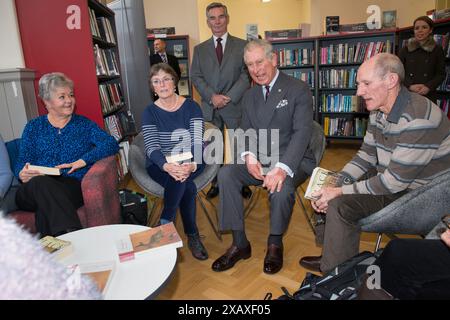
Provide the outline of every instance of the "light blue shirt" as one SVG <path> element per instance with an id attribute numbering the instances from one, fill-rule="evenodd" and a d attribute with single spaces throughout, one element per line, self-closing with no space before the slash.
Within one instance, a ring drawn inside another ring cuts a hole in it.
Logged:
<path id="1" fill-rule="evenodd" d="M 13 179 L 13 173 L 10 166 L 10 162 L 7 150 L 4 142 L 2 137 L 0 135 L 0 199 L 3 199 L 5 195 L 11 186 Z"/>

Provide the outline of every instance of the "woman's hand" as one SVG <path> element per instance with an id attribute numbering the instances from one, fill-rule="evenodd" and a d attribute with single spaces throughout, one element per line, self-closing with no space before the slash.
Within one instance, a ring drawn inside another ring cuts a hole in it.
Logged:
<path id="1" fill-rule="evenodd" d="M 409 88 L 410 91 L 417 93 L 421 95 L 427 95 L 430 91 L 430 89 L 426 86 L 423 84 L 413 84 L 415 85 L 411 85 Z"/>
<path id="2" fill-rule="evenodd" d="M 20 180 L 24 183 L 26 183 L 33 178 L 33 177 L 42 175 L 39 171 L 35 170 L 31 170 L 28 168 L 30 164 L 31 163 L 26 163 L 22 170 L 20 171 L 19 176 Z"/>
<path id="3" fill-rule="evenodd" d="M 179 182 L 185 181 L 182 179 L 185 179 L 185 173 L 184 173 L 186 169 L 183 168 L 182 165 L 175 163 L 165 163 L 163 166 L 163 170 L 165 171 L 173 178 L 177 181 L 181 181 Z"/>
<path id="4" fill-rule="evenodd" d="M 72 163 L 67 164 L 63 164 L 56 166 L 56 168 L 63 169 L 67 168 L 71 168 L 68 172 L 68 174 L 70 174 L 77 170 L 86 166 L 86 162 L 84 160 L 80 159 Z"/>

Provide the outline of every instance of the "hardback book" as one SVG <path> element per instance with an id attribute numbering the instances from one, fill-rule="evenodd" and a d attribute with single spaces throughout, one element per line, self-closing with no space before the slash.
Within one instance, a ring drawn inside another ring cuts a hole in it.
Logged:
<path id="1" fill-rule="evenodd" d="M 96 285 L 100 292 L 105 296 L 109 288 L 115 273 L 116 265 L 115 261 L 103 261 L 70 265 L 68 267 L 72 274 L 76 274 L 88 276 Z"/>
<path id="2" fill-rule="evenodd" d="M 173 223 L 166 224 L 143 231 L 131 234 L 127 237 L 119 240 L 116 244 L 120 262 L 132 260 L 141 255 L 146 254 L 151 252 L 155 252 L 172 248 L 178 248 L 183 246 L 182 241 Z"/>
<path id="3" fill-rule="evenodd" d="M 70 241 L 67 241 L 56 238 L 52 236 L 45 236 L 39 240 L 44 250 L 50 253 L 54 259 L 58 261 L 72 254 L 73 252 L 73 246 Z"/>
<path id="4" fill-rule="evenodd" d="M 30 165 L 27 167 L 31 170 L 35 170 L 38 171 L 42 174 L 47 175 L 57 175 L 57 176 L 61 175 L 60 169 L 59 168 L 40 166 L 34 165 Z"/>
<path id="5" fill-rule="evenodd" d="M 184 53 L 183 44 L 175 44 L 173 47 L 173 53 L 175 57 L 180 58 L 184 57 Z"/>
<path id="6" fill-rule="evenodd" d="M 327 35 L 338 34 L 339 32 L 339 16 L 327 16 L 325 20 L 326 34 Z"/>
<path id="7" fill-rule="evenodd" d="M 181 153 L 179 154 L 175 154 L 170 156 L 166 156 L 166 161 L 169 163 L 186 163 L 191 162 L 191 160 L 193 157 L 192 153 L 190 151 L 188 152 Z"/>
<path id="8" fill-rule="evenodd" d="M 185 62 L 180 62 L 179 65 L 180 70 L 181 74 L 181 77 L 186 77 L 188 76 L 188 72 L 187 63 Z"/>
<path id="9" fill-rule="evenodd" d="M 341 186 L 343 181 L 344 177 L 338 173 L 318 167 L 313 170 L 307 189 L 305 193 L 305 198 L 311 200 L 317 200 L 318 198 L 311 195 L 314 193 L 325 187 L 336 187 Z"/>
<path id="10" fill-rule="evenodd" d="M 382 26 L 383 29 L 388 28 L 395 28 L 397 24 L 397 12 L 396 10 L 392 10 L 390 11 L 383 11 Z"/>
<path id="11" fill-rule="evenodd" d="M 183 96 L 189 96 L 189 93 L 188 80 L 180 80 L 178 84 L 179 94 Z"/>

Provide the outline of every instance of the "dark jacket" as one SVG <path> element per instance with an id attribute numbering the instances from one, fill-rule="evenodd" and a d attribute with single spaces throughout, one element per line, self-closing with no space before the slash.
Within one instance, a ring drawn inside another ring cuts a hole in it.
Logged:
<path id="1" fill-rule="evenodd" d="M 405 79 L 404 83 L 406 87 L 408 87 L 414 84 L 423 84 L 431 90 L 426 97 L 435 102 L 437 98 L 436 89 L 442 82 L 445 77 L 445 57 L 442 47 L 436 44 L 431 36 L 422 46 L 413 38 L 409 39 L 407 45 L 400 50 L 399 55 L 400 60 L 403 62 L 405 69 Z"/>
<path id="2" fill-rule="evenodd" d="M 173 68 L 175 72 L 178 76 L 179 79 L 181 75 L 181 73 L 178 60 L 175 56 L 171 55 L 166 52 L 166 55 L 168 60 L 168 64 Z M 161 56 L 158 54 L 154 54 L 150 56 L 150 64 L 151 66 L 158 63 L 162 63 L 163 62 Z"/>

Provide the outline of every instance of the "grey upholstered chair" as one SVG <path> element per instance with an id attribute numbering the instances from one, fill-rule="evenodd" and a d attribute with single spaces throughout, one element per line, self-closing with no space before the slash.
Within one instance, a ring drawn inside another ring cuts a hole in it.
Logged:
<path id="1" fill-rule="evenodd" d="M 450 171 L 435 178 L 433 181 L 406 194 L 379 211 L 359 221 L 359 225 L 362 231 L 379 233 L 375 250 L 378 250 L 382 233 L 391 234 L 411 234 L 425 236 L 438 224 L 442 216 L 450 213 L 450 199 L 449 195 L 450 185 Z"/>
<path id="2" fill-rule="evenodd" d="M 149 221 L 153 216 L 153 210 L 161 204 L 164 193 L 163 187 L 153 180 L 151 178 L 146 171 L 145 166 L 146 161 L 143 136 L 141 131 L 134 139 L 129 151 L 129 165 L 131 174 L 136 183 L 146 192 L 156 197 L 161 200 L 159 204 L 154 206 L 150 214 Z M 215 216 L 215 223 L 208 212 L 202 199 L 199 195 L 202 191 L 213 179 L 216 176 L 220 166 L 219 164 L 207 164 L 203 172 L 194 180 L 194 182 L 197 188 L 197 198 L 216 236 L 221 240 L 221 235 L 218 230 L 218 217 L 216 208 L 209 200 L 205 198 L 210 204 L 213 209 Z"/>

